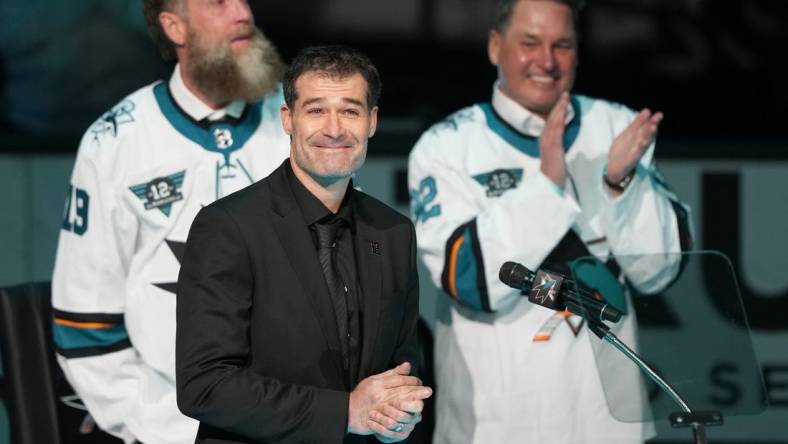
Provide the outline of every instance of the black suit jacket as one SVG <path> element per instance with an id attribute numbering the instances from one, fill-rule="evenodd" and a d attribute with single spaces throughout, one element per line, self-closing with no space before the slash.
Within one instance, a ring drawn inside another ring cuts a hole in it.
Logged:
<path id="1" fill-rule="evenodd" d="M 346 390 L 335 316 L 310 233 L 290 190 L 283 164 L 264 180 L 201 209 L 192 225 L 182 261 L 177 296 L 176 377 L 178 406 L 183 413 L 200 421 L 197 443 L 323 443 L 366 442 L 367 438 L 345 434 L 349 394 Z M 362 340 L 359 380 L 406 362 L 417 363 L 418 278 L 416 269 L 415 234 L 411 221 L 363 192 L 354 192 L 356 263 L 363 296 Z"/>

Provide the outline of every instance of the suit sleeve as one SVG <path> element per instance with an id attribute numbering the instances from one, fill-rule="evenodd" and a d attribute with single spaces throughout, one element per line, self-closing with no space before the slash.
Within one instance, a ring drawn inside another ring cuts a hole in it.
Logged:
<path id="1" fill-rule="evenodd" d="M 411 212 L 416 228 L 421 256 L 435 284 L 443 289 L 445 293 L 461 304 L 475 310 L 491 312 L 512 304 L 520 294 L 499 281 L 497 272 L 505 261 L 516 261 L 531 269 L 537 267 L 564 236 L 580 214 L 580 207 L 568 193 L 560 194 L 550 180 L 539 173 L 524 177 L 518 187 L 508 191 L 494 202 L 487 204 L 480 202 L 475 182 L 457 166 L 462 160 L 463 139 L 456 129 L 434 129 L 425 133 L 413 149 L 409 157 L 408 178 L 411 200 Z"/>
<path id="2" fill-rule="evenodd" d="M 67 193 L 52 282 L 53 332 L 58 361 L 68 380 L 102 429 L 128 442 L 134 439 L 126 424 L 134 399 L 137 395 L 141 362 L 137 353 L 131 346 L 124 322 L 127 271 L 136 236 L 136 219 L 121 205 L 111 174 L 103 168 L 100 155 L 113 155 L 119 148 L 117 139 L 104 139 L 101 146 L 87 134 L 80 147 Z"/>
<path id="3" fill-rule="evenodd" d="M 192 225 L 186 246 L 179 278 L 177 298 L 176 379 L 178 406 L 183 413 L 198 420 L 204 425 L 260 442 L 275 443 L 307 441 L 342 442 L 347 426 L 348 393 L 308 386 L 285 383 L 250 370 L 246 364 L 250 353 L 250 314 L 254 284 L 247 247 L 238 227 L 227 211 L 215 206 L 209 206 L 200 211 Z"/>
<path id="4" fill-rule="evenodd" d="M 392 368 L 404 362 L 410 362 L 412 366 L 411 374 L 418 377 L 422 362 L 419 354 L 418 335 L 419 309 L 419 281 L 417 268 L 416 245 L 416 236 L 413 225 L 408 223 L 409 230 L 410 246 L 408 260 L 407 281 L 405 293 L 405 313 L 403 322 L 401 326 L 396 349 L 393 359 L 388 368 Z"/>

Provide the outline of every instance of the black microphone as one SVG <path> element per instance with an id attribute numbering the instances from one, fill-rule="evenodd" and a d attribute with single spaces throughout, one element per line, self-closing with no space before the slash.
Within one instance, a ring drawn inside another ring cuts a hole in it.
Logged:
<path id="1" fill-rule="evenodd" d="M 617 322 L 621 319 L 622 313 L 605 302 L 598 300 L 580 288 L 576 283 L 562 275 L 551 271 L 540 269 L 535 273 L 519 263 L 508 261 L 502 265 L 499 271 L 499 278 L 504 284 L 521 291 L 523 295 L 527 294 L 530 302 L 558 311 L 568 310 L 592 322 L 600 322 L 604 320 Z"/>
<path id="2" fill-rule="evenodd" d="M 509 286 L 518 290 L 529 291 L 533 283 L 536 274 L 521 264 L 507 260 L 501 267 L 499 271 L 499 280 Z"/>

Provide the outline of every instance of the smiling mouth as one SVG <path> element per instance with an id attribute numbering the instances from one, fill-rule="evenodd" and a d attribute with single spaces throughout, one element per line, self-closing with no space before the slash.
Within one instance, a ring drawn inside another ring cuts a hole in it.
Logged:
<path id="1" fill-rule="evenodd" d="M 551 85 L 557 82 L 558 79 L 552 76 L 546 75 L 532 74 L 528 74 L 527 77 L 530 80 L 536 83 L 544 85 Z"/>
<path id="2" fill-rule="evenodd" d="M 340 150 L 353 148 L 355 145 L 351 139 L 345 135 L 336 138 L 321 136 L 316 137 L 308 141 L 308 145 L 313 148 L 328 150 Z"/>
<path id="3" fill-rule="evenodd" d="M 316 144 L 311 146 L 314 148 L 326 150 L 341 150 L 348 149 L 352 148 L 352 146 L 346 145 L 322 145 Z"/>

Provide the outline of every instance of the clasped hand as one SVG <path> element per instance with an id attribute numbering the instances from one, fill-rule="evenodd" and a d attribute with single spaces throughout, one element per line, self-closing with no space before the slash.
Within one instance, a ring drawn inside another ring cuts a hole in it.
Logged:
<path id="1" fill-rule="evenodd" d="M 364 435 L 374 434 L 379 441 L 386 443 L 401 441 L 408 437 L 417 423 L 421 421 L 421 413 L 424 407 L 424 400 L 433 394 L 431 388 L 424 386 L 419 378 L 410 375 L 411 365 L 406 362 L 388 371 L 364 378 L 350 394 L 348 428 L 349 433 Z"/>
<path id="2" fill-rule="evenodd" d="M 607 161 L 607 177 L 610 182 L 617 183 L 633 172 L 637 164 L 655 139 L 659 125 L 664 116 L 661 112 L 652 113 L 649 109 L 643 109 L 629 125 L 616 136 L 610 148 Z M 545 126 L 539 141 L 541 165 L 540 169 L 545 176 L 563 189 L 567 178 L 567 169 L 564 152 L 563 140 L 567 114 L 570 101 L 569 94 L 565 92 L 561 96 L 546 119 Z"/>

